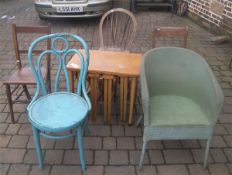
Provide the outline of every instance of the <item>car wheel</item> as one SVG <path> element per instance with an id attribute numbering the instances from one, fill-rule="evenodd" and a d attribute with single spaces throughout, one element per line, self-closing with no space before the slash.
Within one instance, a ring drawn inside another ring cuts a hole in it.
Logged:
<path id="1" fill-rule="evenodd" d="M 38 17 L 39 15 L 40 20 L 44 20 L 47 19 L 39 14 Z"/>

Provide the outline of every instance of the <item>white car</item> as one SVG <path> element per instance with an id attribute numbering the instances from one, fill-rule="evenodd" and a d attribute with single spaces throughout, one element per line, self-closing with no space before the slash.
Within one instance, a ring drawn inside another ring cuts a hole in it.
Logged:
<path id="1" fill-rule="evenodd" d="M 71 18 L 82 17 L 80 18 L 87 17 L 95 17 L 100 16 L 103 14 L 112 7 L 112 0 L 35 0 L 34 4 L 40 18 L 58 18 L 60 17 Z"/>

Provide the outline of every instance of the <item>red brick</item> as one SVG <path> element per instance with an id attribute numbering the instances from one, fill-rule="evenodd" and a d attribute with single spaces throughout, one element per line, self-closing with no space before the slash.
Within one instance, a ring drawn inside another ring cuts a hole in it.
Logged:
<path id="1" fill-rule="evenodd" d="M 65 164 L 72 165 L 76 165 L 78 164 L 79 166 L 80 162 L 79 151 L 77 150 L 66 150 L 64 156 L 64 157 L 63 163 Z M 84 153 L 85 158 L 86 162 L 86 164 L 93 164 L 93 151 L 88 151 L 87 149 Z"/>
<path id="2" fill-rule="evenodd" d="M 6 147 L 8 144 L 10 140 L 11 136 L 7 135 L 0 135 L 0 147 Z"/>
<path id="3" fill-rule="evenodd" d="M 105 175 L 135 175 L 135 170 L 134 166 L 106 166 L 105 169 Z"/>
<path id="4" fill-rule="evenodd" d="M 112 165 L 125 165 L 129 163 L 128 156 L 128 152 L 126 151 L 110 151 L 110 157 L 109 164 Z"/>
<path id="5" fill-rule="evenodd" d="M 157 166 L 158 172 L 159 175 L 188 175 L 188 173 L 187 168 L 183 165 L 164 165 L 160 166 Z"/>
<path id="6" fill-rule="evenodd" d="M 26 136 L 16 135 L 17 136 L 13 136 L 9 144 L 9 147 L 12 148 L 25 148 L 27 144 L 29 137 L 30 136 Z"/>
<path id="7" fill-rule="evenodd" d="M 16 174 L 20 175 L 24 175 L 28 174 L 29 170 L 30 170 L 30 166 L 29 165 L 19 164 L 14 164 L 12 165 L 11 165 L 8 175 L 16 175 Z"/>
<path id="8" fill-rule="evenodd" d="M 45 153 L 44 162 L 47 164 L 53 164 L 51 165 L 56 164 L 60 164 L 62 163 L 64 151 L 62 150 L 47 150 Z"/>
<path id="9" fill-rule="evenodd" d="M 1 148 L 0 151 L 0 163 L 22 163 L 23 161 L 24 156 L 26 151 L 24 150 L 26 149 L 13 149 L 5 148 Z"/>
<path id="10" fill-rule="evenodd" d="M 188 166 L 190 174 L 193 175 L 209 175 L 209 171 L 208 170 L 204 168 L 202 164 L 193 164 Z"/>

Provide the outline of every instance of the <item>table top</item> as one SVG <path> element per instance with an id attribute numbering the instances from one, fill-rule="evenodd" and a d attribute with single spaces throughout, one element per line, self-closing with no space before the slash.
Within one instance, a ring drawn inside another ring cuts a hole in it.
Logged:
<path id="1" fill-rule="evenodd" d="M 135 76 L 139 76 L 140 72 L 140 66 L 142 58 L 142 54 L 138 53 L 120 52 L 112 51 L 94 50 L 90 50 L 90 58 L 88 72 L 93 73 L 105 74 L 110 75 Z M 79 70 L 80 66 L 80 60 L 78 57 L 78 55 L 74 55 L 68 63 L 66 67 L 70 70 Z M 80 52 L 84 53 L 83 51 Z"/>

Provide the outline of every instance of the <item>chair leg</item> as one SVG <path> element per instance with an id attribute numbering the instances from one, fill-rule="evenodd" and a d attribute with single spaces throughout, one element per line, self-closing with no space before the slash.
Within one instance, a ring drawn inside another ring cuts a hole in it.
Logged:
<path id="1" fill-rule="evenodd" d="M 86 164 L 84 154 L 83 144 L 82 137 L 82 128 L 83 127 L 79 126 L 77 132 L 77 137 L 79 149 L 80 158 L 82 171 L 85 171 L 86 169 Z"/>
<path id="2" fill-rule="evenodd" d="M 88 115 L 84 122 L 83 127 L 83 129 L 86 135 L 89 135 L 90 133 L 90 129 L 87 124 L 88 124 L 89 117 Z"/>
<path id="3" fill-rule="evenodd" d="M 13 108 L 13 104 L 12 100 L 11 93 L 10 85 L 8 84 L 4 85 L 6 86 L 6 92 L 8 103 L 9 108 L 10 112 L 11 120 L 12 123 L 15 123 L 14 116 Z"/>
<path id="4" fill-rule="evenodd" d="M 26 85 L 22 85 L 24 91 L 28 100 L 31 100 L 31 97 L 28 90 Z"/>
<path id="5" fill-rule="evenodd" d="M 174 0 L 171 0 L 171 5 L 172 3 L 171 8 L 172 14 L 174 14 Z"/>
<path id="6" fill-rule="evenodd" d="M 46 78 L 47 82 L 45 83 L 47 83 L 48 91 L 51 92 L 51 75 L 50 71 L 51 73 L 50 68 L 50 60 L 48 64 L 49 68 L 47 70 L 47 77 Z"/>
<path id="7" fill-rule="evenodd" d="M 41 146 L 40 141 L 39 130 L 33 126 L 32 127 L 33 131 L 34 141 L 36 149 L 37 159 L 38 159 L 39 167 L 42 171 L 43 168 L 43 158 Z"/>
<path id="8" fill-rule="evenodd" d="M 207 141 L 205 150 L 204 163 L 204 168 L 208 167 L 207 166 L 208 156 L 211 142 L 211 136 Z"/>
<path id="9" fill-rule="evenodd" d="M 229 64 L 229 69 L 231 69 L 232 63 L 232 59 L 231 57 Z"/>
<path id="10" fill-rule="evenodd" d="M 142 168 L 144 156 L 146 148 L 147 142 L 148 141 L 143 141 L 143 145 L 142 150 L 140 157 L 139 167 L 140 171 Z"/>
<path id="11" fill-rule="evenodd" d="M 141 122 L 143 118 L 143 115 L 141 115 L 137 121 L 135 127 L 139 127 L 138 126 Z"/>

